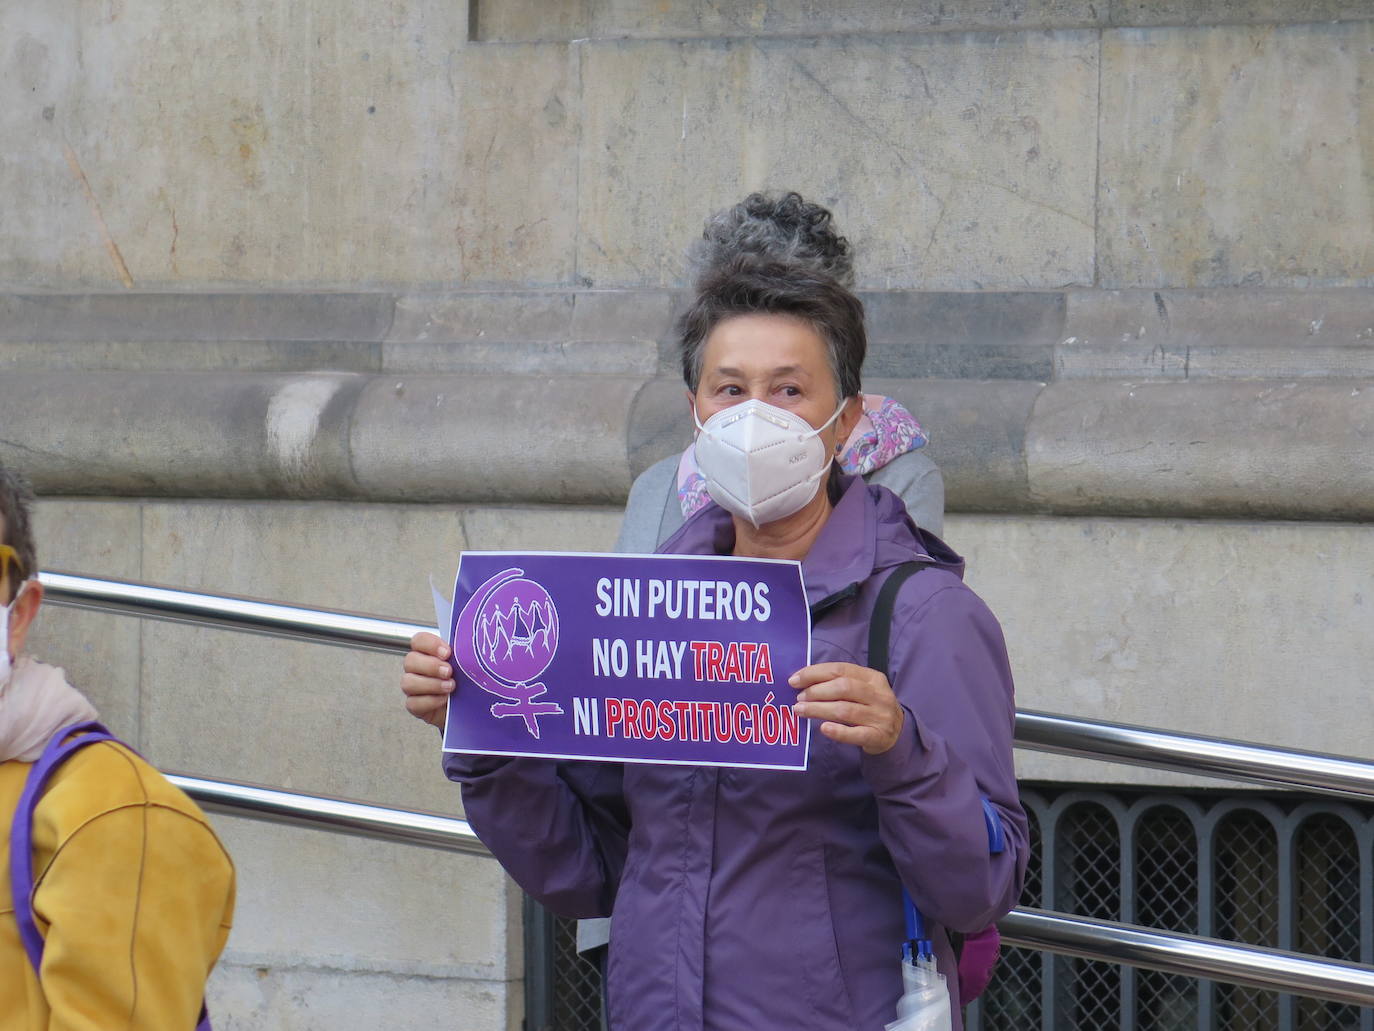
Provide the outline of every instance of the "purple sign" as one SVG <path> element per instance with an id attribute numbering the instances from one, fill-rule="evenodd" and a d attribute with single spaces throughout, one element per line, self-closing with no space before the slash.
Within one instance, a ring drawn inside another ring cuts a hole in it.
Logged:
<path id="1" fill-rule="evenodd" d="M 788 677 L 810 662 L 810 617 L 798 562 L 699 556 L 469 552 L 460 556 L 449 637 L 458 685 L 450 699 L 444 741 L 445 751 L 536 757 L 805 770 L 810 724 L 794 715 Z"/>

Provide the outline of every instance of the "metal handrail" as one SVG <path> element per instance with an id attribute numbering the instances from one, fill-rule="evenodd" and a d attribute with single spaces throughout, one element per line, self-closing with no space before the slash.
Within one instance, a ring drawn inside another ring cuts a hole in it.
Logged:
<path id="1" fill-rule="evenodd" d="M 1374 967 L 1124 924 L 1019 907 L 998 922 L 1004 943 L 1094 960 L 1103 960 L 1175 974 L 1207 978 L 1262 989 L 1289 992 L 1351 1005 L 1374 1005 Z M 467 822 L 454 817 L 382 807 L 358 802 L 300 794 L 251 785 L 172 774 L 168 778 L 208 810 L 286 825 L 308 827 L 480 856 L 490 855 Z"/>
<path id="2" fill-rule="evenodd" d="M 1305 752 L 1233 740 L 1213 738 L 1139 726 L 1091 721 L 1050 713 L 1018 709 L 1015 724 L 1015 740 L 1018 747 L 1050 753 L 1150 767 L 1203 776 L 1239 780 L 1367 800 L 1374 799 L 1374 762 L 1353 757 Z"/>
<path id="3" fill-rule="evenodd" d="M 215 780 L 182 774 L 168 773 L 167 778 L 208 811 L 284 825 L 297 826 L 480 856 L 491 855 L 466 820 L 440 814 L 391 808 L 356 801 L 295 793 L 251 784 Z"/>
<path id="4" fill-rule="evenodd" d="M 1102 960 L 1196 978 L 1203 978 L 1267 990 L 1287 992 L 1357 1006 L 1374 1006 L 1374 967 L 1280 950 L 1234 944 L 1219 940 L 1034 909 L 1018 908 L 998 922 L 1004 943 L 1092 960 Z"/>
<path id="5" fill-rule="evenodd" d="M 44 587 L 46 599 L 56 605 L 193 625 L 214 627 L 365 650 L 405 652 L 413 634 L 431 627 L 362 614 L 297 606 L 243 597 L 209 594 L 153 585 L 54 572 L 41 572 L 38 578 Z"/>
<path id="6" fill-rule="evenodd" d="M 1104 761 L 1118 762 L 1192 774 L 1370 800 L 1374 800 L 1374 762 L 1357 758 L 1303 752 L 1238 741 L 1203 737 L 1151 728 L 1098 722 L 1049 713 L 1022 710 L 1017 712 L 1015 738 L 1017 747 Z M 404 652 L 413 634 L 432 627 L 380 617 L 47 571 L 39 577 L 51 602 L 60 605 L 386 652 Z"/>

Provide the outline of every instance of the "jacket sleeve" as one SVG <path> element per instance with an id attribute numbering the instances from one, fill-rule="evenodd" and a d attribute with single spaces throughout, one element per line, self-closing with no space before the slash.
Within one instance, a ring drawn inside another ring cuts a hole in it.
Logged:
<path id="1" fill-rule="evenodd" d="M 906 717 L 899 741 L 887 753 L 863 758 L 864 775 L 879 801 L 880 833 L 912 898 L 923 913 L 953 930 L 969 933 L 984 928 L 1014 907 L 1021 893 L 1028 851 L 1027 820 L 1019 802 L 1012 752 L 1015 711 L 1012 679 L 1003 636 L 995 617 L 973 591 L 959 583 L 941 587 L 912 609 L 898 603 L 892 631 L 891 682 Z"/>
<path id="2" fill-rule="evenodd" d="M 50 1010 L 49 1031 L 194 1028 L 203 1001 L 207 979 L 226 942 L 230 929 L 235 889 L 234 868 L 211 830 L 188 814 L 154 804 L 137 804 L 111 810 L 85 824 L 58 848 L 34 890 L 34 912 L 46 940 L 39 980 Z"/>
<path id="3" fill-rule="evenodd" d="M 622 795 L 622 767 L 616 764 L 448 754 L 443 761 L 447 776 L 461 784 L 465 817 L 512 878 L 525 890 L 553 912 L 561 916 L 583 918 L 609 916 L 625 863 L 630 823 Z"/>

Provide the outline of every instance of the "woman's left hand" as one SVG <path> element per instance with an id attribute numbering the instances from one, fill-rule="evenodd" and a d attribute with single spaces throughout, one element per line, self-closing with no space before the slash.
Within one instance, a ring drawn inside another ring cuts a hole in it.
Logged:
<path id="1" fill-rule="evenodd" d="M 885 675 L 878 671 L 850 663 L 828 662 L 805 667 L 789 678 L 789 684 L 799 691 L 794 709 L 799 716 L 822 720 L 820 732 L 837 741 L 860 746 L 866 753 L 876 755 L 888 751 L 897 741 L 904 723 L 904 713 Z"/>

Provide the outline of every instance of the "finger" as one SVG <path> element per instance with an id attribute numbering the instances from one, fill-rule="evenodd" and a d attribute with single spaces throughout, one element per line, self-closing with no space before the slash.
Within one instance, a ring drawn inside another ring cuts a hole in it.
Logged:
<path id="1" fill-rule="evenodd" d="M 435 712 L 446 708 L 447 702 L 446 697 L 438 696 L 425 695 L 407 697 L 405 703 L 407 711 L 420 718 L 426 718 Z"/>
<path id="2" fill-rule="evenodd" d="M 408 652 L 403 664 L 403 672 L 441 680 L 448 680 L 454 675 L 451 666 L 445 662 L 421 652 Z"/>
<path id="3" fill-rule="evenodd" d="M 423 631 L 415 634 L 411 639 L 410 646 L 412 651 L 419 652 L 441 659 L 449 659 L 450 649 L 443 639 L 432 633 Z"/>
<path id="4" fill-rule="evenodd" d="M 407 710 L 414 716 L 432 725 L 442 728 L 446 722 L 446 704 L 430 705 L 425 704 L 426 700 L 413 698 L 407 700 Z"/>
<path id="5" fill-rule="evenodd" d="M 851 726 L 835 722 L 822 722 L 819 729 L 822 734 L 838 742 L 858 746 L 866 750 L 875 746 L 881 736 L 874 728 L 863 726 Z"/>
<path id="6" fill-rule="evenodd" d="M 792 675 L 788 681 L 789 685 L 799 690 L 804 689 L 814 684 L 834 679 L 863 668 L 850 663 L 828 662 L 811 665 L 803 668 Z"/>
<path id="7" fill-rule="evenodd" d="M 799 691 L 797 698 L 798 702 L 849 700 L 869 704 L 881 704 L 891 697 L 891 692 L 884 681 L 848 676 L 844 676 L 831 680 L 818 683 Z"/>
<path id="8" fill-rule="evenodd" d="M 794 705 L 794 711 L 802 718 L 831 721 L 853 727 L 864 726 L 879 727 L 883 721 L 883 715 L 872 707 L 848 701 L 832 701 L 830 702 L 802 702 Z"/>
<path id="9" fill-rule="evenodd" d="M 850 727 L 831 722 L 827 722 L 820 725 L 821 734 L 839 742 L 858 746 L 866 753 L 872 755 L 880 755 L 890 750 L 897 742 L 900 734 L 888 734 L 871 727 Z"/>
<path id="10" fill-rule="evenodd" d="M 442 702 L 446 701 L 447 696 L 453 692 L 455 684 L 453 680 L 445 680 L 420 676 L 408 673 L 403 675 L 401 683 L 403 693 L 409 698 L 435 698 Z"/>

